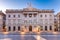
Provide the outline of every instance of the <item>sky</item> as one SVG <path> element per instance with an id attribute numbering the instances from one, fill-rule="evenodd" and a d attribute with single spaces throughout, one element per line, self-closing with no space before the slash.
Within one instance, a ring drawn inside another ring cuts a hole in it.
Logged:
<path id="1" fill-rule="evenodd" d="M 0 10 L 4 10 L 3 11 L 6 9 L 19 9 L 26 8 L 28 6 L 27 3 L 31 3 L 32 7 L 39 9 L 42 9 L 40 10 L 45 9 L 51 9 L 49 10 L 54 9 L 56 15 L 59 11 L 60 13 L 60 0 L 0 0 Z"/>

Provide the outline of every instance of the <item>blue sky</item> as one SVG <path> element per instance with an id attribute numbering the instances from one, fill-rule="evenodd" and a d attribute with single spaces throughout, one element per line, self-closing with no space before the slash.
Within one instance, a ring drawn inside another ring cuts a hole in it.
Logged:
<path id="1" fill-rule="evenodd" d="M 33 7 L 39 9 L 54 9 L 56 15 L 59 11 L 60 13 L 60 0 L 0 0 L 0 10 L 11 9 L 19 9 L 26 8 L 27 7 L 27 3 L 31 2 L 32 6 Z"/>

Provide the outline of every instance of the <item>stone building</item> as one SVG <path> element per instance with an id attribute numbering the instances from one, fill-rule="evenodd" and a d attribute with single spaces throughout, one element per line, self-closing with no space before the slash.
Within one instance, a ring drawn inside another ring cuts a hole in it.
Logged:
<path id="1" fill-rule="evenodd" d="M 44 31 L 54 31 L 54 10 L 48 10 L 50 9 L 44 10 L 46 9 L 41 10 L 33 7 L 30 5 L 26 8 L 20 9 L 6 9 L 6 31 L 11 31 L 9 32 L 16 31 L 23 31 L 21 30 L 25 28 L 27 31 L 33 31 L 35 27 L 36 29 L 36 26 L 39 30 Z"/>

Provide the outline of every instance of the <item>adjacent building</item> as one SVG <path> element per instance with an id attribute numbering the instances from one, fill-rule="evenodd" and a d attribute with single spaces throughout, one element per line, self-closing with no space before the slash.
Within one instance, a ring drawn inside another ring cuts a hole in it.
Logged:
<path id="1" fill-rule="evenodd" d="M 0 13 L 0 33 L 3 29 L 4 19 L 4 15 L 5 15 L 1 10 Z"/>
<path id="2" fill-rule="evenodd" d="M 54 31 L 58 31 L 58 20 L 57 15 L 54 15 Z"/>
<path id="3" fill-rule="evenodd" d="M 57 25 L 58 28 L 58 31 L 60 31 L 60 12 L 58 13 L 57 14 L 57 18 L 58 22 L 57 20 L 58 27 Z"/>

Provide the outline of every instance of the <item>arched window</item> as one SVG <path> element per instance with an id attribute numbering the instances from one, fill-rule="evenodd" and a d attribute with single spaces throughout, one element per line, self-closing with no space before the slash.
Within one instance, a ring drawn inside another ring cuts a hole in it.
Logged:
<path id="1" fill-rule="evenodd" d="M 14 25 L 13 27 L 13 31 L 17 30 L 16 29 Z"/>
<path id="2" fill-rule="evenodd" d="M 52 26 L 50 26 L 50 30 L 52 30 Z"/>
<path id="3" fill-rule="evenodd" d="M 9 31 L 11 31 L 11 27 L 9 25 L 8 30 Z"/>
<path id="4" fill-rule="evenodd" d="M 18 26 L 18 31 L 20 31 L 20 26 Z"/>
<path id="5" fill-rule="evenodd" d="M 47 26 L 45 26 L 45 31 L 47 31 Z"/>
<path id="6" fill-rule="evenodd" d="M 29 31 L 32 31 L 32 26 L 29 26 Z"/>

